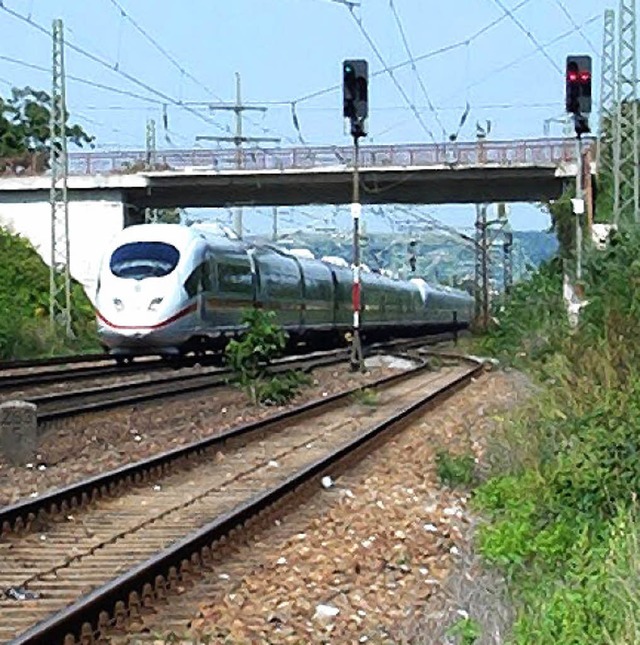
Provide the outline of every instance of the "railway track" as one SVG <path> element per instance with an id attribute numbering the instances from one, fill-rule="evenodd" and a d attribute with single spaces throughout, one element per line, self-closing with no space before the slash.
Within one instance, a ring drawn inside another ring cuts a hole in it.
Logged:
<path id="1" fill-rule="evenodd" d="M 140 403 L 156 399 L 179 396 L 226 385 L 233 371 L 223 366 L 167 375 L 160 375 L 152 379 L 138 380 L 128 380 L 71 390 L 67 389 L 43 394 L 26 394 L 20 398 L 37 405 L 37 418 L 39 426 L 44 426 L 50 422 L 80 414 Z M 271 368 L 273 373 L 289 370 L 301 370 L 308 371 L 318 367 L 335 364 L 346 361 L 348 350 L 342 348 L 298 356 L 289 356 L 276 360 Z M 405 351 L 416 346 L 424 345 L 424 339 L 413 339 L 372 345 L 367 348 L 367 354 L 383 351 Z M 139 370 L 153 370 L 153 365 L 145 367 L 141 365 Z M 103 376 L 118 373 L 108 368 Z"/>
<path id="2" fill-rule="evenodd" d="M 113 359 L 105 354 L 87 354 L 72 356 L 0 362 L 0 392 L 5 392 L 7 397 L 16 392 L 41 386 L 58 385 L 74 381 L 114 378 L 147 373 L 154 371 L 164 372 L 181 368 L 190 368 L 198 364 L 203 368 L 220 368 L 223 364 L 222 355 L 212 354 L 201 357 L 188 356 L 179 361 L 171 362 L 152 356 L 140 356 L 133 362 L 122 365 L 116 365 Z M 414 345 L 416 340 L 404 339 L 382 343 L 375 343 L 364 349 L 371 351 L 378 349 L 400 349 Z M 420 344 L 432 344 L 453 338 L 453 333 L 443 333 L 419 339 Z M 315 352 L 305 352 L 308 355 Z"/>
<path id="3" fill-rule="evenodd" d="M 334 474 L 373 443 L 406 422 L 416 412 L 461 387 L 483 368 L 476 363 L 429 372 L 427 365 L 377 382 L 379 405 L 365 411 L 353 402 L 354 390 L 329 397 L 262 421 L 245 425 L 226 433 L 24 503 L 2 509 L 0 519 L 5 535 L 0 547 L 4 565 L 0 581 L 5 596 L 0 602 L 0 638 L 17 643 L 72 643 L 83 634 L 83 643 L 127 629 L 136 629 L 155 603 L 162 602 L 191 576 L 213 566 L 213 553 L 222 539 L 232 539 L 236 528 L 258 521 L 259 515 L 328 471 Z"/>

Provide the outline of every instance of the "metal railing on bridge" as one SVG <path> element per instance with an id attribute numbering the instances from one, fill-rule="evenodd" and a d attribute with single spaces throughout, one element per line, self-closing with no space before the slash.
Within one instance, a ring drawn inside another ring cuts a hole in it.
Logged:
<path id="1" fill-rule="evenodd" d="M 75 175 L 124 174 L 156 170 L 217 170 L 223 172 L 241 169 L 247 171 L 276 170 L 310 170 L 316 168 L 347 168 L 353 165 L 353 148 L 349 146 L 303 146 L 288 148 L 247 148 L 240 151 L 240 157 L 235 149 L 223 149 L 159 150 L 151 155 L 144 150 L 116 151 L 82 151 L 69 153 L 69 173 Z M 475 167 L 484 165 L 521 166 L 555 166 L 576 160 L 575 139 L 546 139 L 533 140 L 450 142 L 439 144 L 369 145 L 360 147 L 359 165 L 363 168 L 399 167 L 404 168 L 447 166 Z M 47 169 L 40 164 L 26 163 L 22 155 L 18 164 L 6 159 L 0 166 L 0 174 L 43 174 Z"/>

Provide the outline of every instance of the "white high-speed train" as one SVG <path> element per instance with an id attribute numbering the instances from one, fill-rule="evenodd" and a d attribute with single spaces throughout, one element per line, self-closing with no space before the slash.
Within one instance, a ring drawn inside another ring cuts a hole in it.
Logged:
<path id="1" fill-rule="evenodd" d="M 352 329 L 352 271 L 347 267 L 314 259 L 299 257 L 268 245 L 252 245 L 211 232 L 206 226 L 170 224 L 144 224 L 125 228 L 111 242 L 105 252 L 98 277 L 95 302 L 99 336 L 104 346 L 118 358 L 154 353 L 167 356 L 175 356 L 192 351 L 199 352 L 222 347 L 227 338 L 242 331 L 241 317 L 244 309 L 256 306 L 275 311 L 278 323 L 287 330 L 293 339 L 329 339 L 335 343 Z M 401 281 L 373 273 L 362 273 L 361 328 L 365 336 L 391 336 L 466 327 L 472 319 L 473 299 L 463 292 L 429 286 L 423 280 Z"/>

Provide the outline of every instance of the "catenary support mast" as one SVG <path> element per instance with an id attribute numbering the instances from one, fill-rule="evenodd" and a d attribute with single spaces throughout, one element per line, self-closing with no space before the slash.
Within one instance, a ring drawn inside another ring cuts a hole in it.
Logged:
<path id="1" fill-rule="evenodd" d="M 50 191 L 51 225 L 50 301 L 50 322 L 52 329 L 60 325 L 68 336 L 72 335 L 71 318 L 69 218 L 67 185 L 68 179 L 68 166 L 66 124 L 66 112 L 63 23 L 61 19 L 55 19 L 53 24 L 52 85 L 50 120 L 50 162 L 51 180 Z"/>

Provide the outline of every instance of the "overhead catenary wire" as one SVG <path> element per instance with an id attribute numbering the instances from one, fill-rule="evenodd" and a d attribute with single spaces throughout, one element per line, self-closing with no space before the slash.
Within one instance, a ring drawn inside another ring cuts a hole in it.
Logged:
<path id="1" fill-rule="evenodd" d="M 163 101 L 101 83 L 76 76 L 75 75 L 66 73 L 65 78 L 72 81 L 99 89 L 130 97 L 138 100 L 147 102 L 156 105 L 164 105 Z M 4 55 L 0 55 L 0 60 L 14 64 L 51 75 L 51 68 L 39 65 Z"/>
<path id="2" fill-rule="evenodd" d="M 590 38 L 585 34 L 582 27 L 577 24 L 572 14 L 568 10 L 562 0 L 554 0 L 555 4 L 557 5 L 574 28 L 579 32 L 581 36 L 588 45 L 597 58 L 600 58 L 601 54 L 592 42 Z"/>
<path id="3" fill-rule="evenodd" d="M 466 88 L 473 87 L 482 84 L 488 79 L 493 77 L 498 74 L 518 65 L 536 54 L 537 50 L 523 54 L 505 64 L 491 70 L 481 77 L 472 82 L 467 84 Z M 577 28 L 571 28 L 543 44 L 545 48 L 552 46 L 575 34 Z M 595 14 L 581 24 L 580 27 L 583 28 L 601 19 L 601 14 Z M 446 102 L 456 96 L 462 89 L 458 89 L 447 97 Z"/>
<path id="4" fill-rule="evenodd" d="M 502 0 L 492 0 L 518 27 L 536 47 L 537 50 L 546 58 L 559 74 L 563 74 L 562 70 L 558 64 L 549 54 L 543 45 L 541 45 L 537 39 L 524 25 L 515 15 L 513 11 L 506 7 Z"/>
<path id="5" fill-rule="evenodd" d="M 150 93 L 163 99 L 165 103 L 170 103 L 196 116 L 208 124 L 213 126 L 221 130 L 224 130 L 223 126 L 188 106 L 171 96 L 151 86 L 119 68 L 117 68 L 101 58 L 70 41 L 66 41 L 65 44 L 68 48 L 76 52 L 95 63 L 121 76 L 130 82 Z M 51 33 L 46 28 L 27 16 L 21 14 L 0 3 L 0 9 L 17 19 L 27 24 L 49 38 Z"/>
<path id="6" fill-rule="evenodd" d="M 437 111 L 431 100 L 421 75 L 418 70 L 415 62 L 413 53 L 409 44 L 399 13 L 396 8 L 394 0 L 389 0 L 389 4 L 401 36 L 405 50 L 411 61 L 411 67 L 416 77 L 422 93 L 426 100 L 427 104 L 442 132 L 444 138 L 446 138 L 446 130 L 440 119 Z"/>
<path id="7" fill-rule="evenodd" d="M 379 49 L 366 29 L 361 19 L 355 13 L 352 7 L 349 7 L 351 16 L 355 21 L 364 37 L 382 65 L 385 71 L 389 76 L 405 101 L 413 113 L 416 119 L 424 131 L 437 144 L 437 140 L 433 133 L 424 121 L 424 119 L 411 100 L 406 91 L 402 86 L 386 62 Z"/>
<path id="8" fill-rule="evenodd" d="M 488 32 L 507 18 L 506 14 L 491 21 L 480 29 L 468 37 L 451 44 L 443 46 L 405 60 L 401 62 L 370 73 L 370 77 L 376 77 L 391 71 L 395 71 L 403 68 L 415 63 L 421 62 L 455 50 L 468 45 Z M 336 84 L 299 97 L 286 103 L 294 102 L 297 104 L 337 91 L 341 88 L 341 85 Z M 533 0 L 522 0 L 519 4 L 514 7 L 512 11 L 517 11 L 524 6 L 530 3 Z"/>
<path id="9" fill-rule="evenodd" d="M 197 78 L 190 72 L 164 47 L 136 20 L 131 16 L 117 0 L 109 0 L 114 7 L 119 11 L 123 18 L 129 21 L 136 31 L 171 63 L 180 73 L 182 78 L 187 78 L 203 90 L 209 95 L 219 101 L 224 102 L 222 98 L 216 94 L 214 90 Z M 264 133 L 271 132 L 280 133 L 270 128 L 262 128 Z M 258 123 L 249 118 L 247 120 L 255 126 L 259 127 Z M 292 142 L 294 141 L 285 135 L 284 138 Z M 184 101 L 180 100 L 181 105 L 185 105 Z"/>

